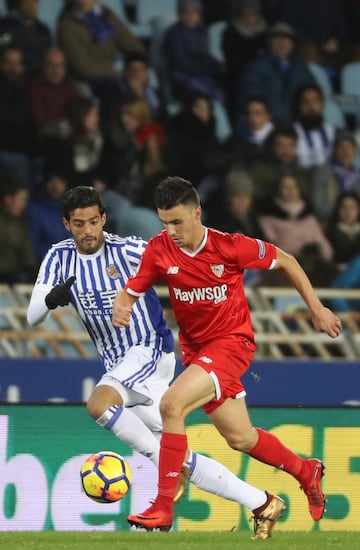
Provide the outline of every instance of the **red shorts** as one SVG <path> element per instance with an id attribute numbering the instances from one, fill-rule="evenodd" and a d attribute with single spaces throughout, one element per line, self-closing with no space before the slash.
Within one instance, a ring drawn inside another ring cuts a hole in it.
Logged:
<path id="1" fill-rule="evenodd" d="M 209 373 L 212 377 L 214 381 L 216 393 L 216 397 L 203 407 L 206 414 L 210 414 L 215 410 L 228 398 L 236 398 L 247 395 L 240 379 L 251 365 L 254 353 L 254 345 L 246 339 L 233 338 L 221 339 L 203 346 L 193 354 L 186 354 L 189 359 L 186 361 L 187 365 L 192 364 L 198 365 Z"/>

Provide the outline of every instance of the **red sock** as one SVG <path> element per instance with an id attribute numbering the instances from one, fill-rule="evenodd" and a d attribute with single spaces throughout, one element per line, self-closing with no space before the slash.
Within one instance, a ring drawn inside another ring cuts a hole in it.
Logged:
<path id="1" fill-rule="evenodd" d="M 292 475 L 299 480 L 299 475 L 303 465 L 304 460 L 283 444 L 276 436 L 271 433 L 258 428 L 256 428 L 259 437 L 258 441 L 248 454 L 252 457 L 262 462 L 283 470 Z"/>
<path id="2" fill-rule="evenodd" d="M 178 483 L 180 471 L 184 461 L 187 448 L 187 435 L 163 432 L 160 445 L 158 495 L 159 496 L 162 504 L 168 508 L 173 508 L 173 499 L 175 495 L 176 489 Z"/>

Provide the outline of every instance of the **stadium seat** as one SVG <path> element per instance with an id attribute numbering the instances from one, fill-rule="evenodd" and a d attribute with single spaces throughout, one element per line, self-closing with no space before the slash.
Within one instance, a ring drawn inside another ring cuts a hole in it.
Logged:
<path id="1" fill-rule="evenodd" d="M 308 67 L 315 79 L 317 83 L 320 87 L 322 89 L 323 93 L 326 98 L 332 96 L 334 93 L 333 87 L 330 79 L 325 69 L 320 65 L 315 63 L 309 62 Z"/>
<path id="2" fill-rule="evenodd" d="M 163 53 L 163 42 L 166 31 L 175 20 L 171 15 L 166 18 L 156 20 L 149 43 L 149 62 L 150 66 L 155 73 L 157 78 L 158 86 L 159 87 L 167 108 L 170 114 L 171 109 L 170 105 L 177 102 L 173 96 L 167 72 L 165 59 Z"/>
<path id="3" fill-rule="evenodd" d="M 227 25 L 226 21 L 221 21 L 211 24 L 208 28 L 209 46 L 209 50 L 212 56 L 219 62 L 224 63 L 225 61 L 224 54 L 221 47 L 221 40 L 223 32 Z"/>
<path id="4" fill-rule="evenodd" d="M 325 101 L 324 115 L 326 121 L 334 125 L 336 128 L 341 129 L 346 128 L 346 120 L 343 112 L 339 105 L 335 101 L 328 97 Z"/>
<path id="5" fill-rule="evenodd" d="M 137 24 L 142 25 L 151 25 L 157 19 L 169 15 L 175 20 L 177 13 L 177 0 L 137 0 L 136 4 L 137 8 L 136 10 L 137 14 L 136 19 Z"/>
<path id="6" fill-rule="evenodd" d="M 232 130 L 228 116 L 227 112 L 221 102 L 213 99 L 214 114 L 216 123 L 216 134 L 219 140 L 223 142 L 231 136 Z"/>
<path id="7" fill-rule="evenodd" d="M 344 113 L 351 113 L 356 115 L 358 123 L 360 118 L 360 89 L 359 85 L 360 79 L 360 62 L 352 62 L 345 65 L 342 69 L 340 75 L 341 96 L 338 99 L 341 107 Z"/>
<path id="8" fill-rule="evenodd" d="M 124 9 L 123 4 L 120 0 L 101 0 L 101 4 L 106 7 L 107 7 L 115 13 L 121 20 L 127 24 L 129 24 L 128 20 L 127 19 L 126 13 Z"/>
<path id="9" fill-rule="evenodd" d="M 342 69 L 340 77 L 341 83 L 341 90 L 344 95 L 352 95 L 360 98 L 360 89 L 359 85 L 360 79 L 360 62 L 354 62 L 346 64 Z"/>
<path id="10" fill-rule="evenodd" d="M 48 26 L 51 32 L 53 39 L 54 43 L 56 43 L 57 27 L 57 23 L 58 17 L 60 13 L 63 8 L 64 4 L 63 0 L 40 0 L 39 5 L 38 16 L 40 20 Z"/>

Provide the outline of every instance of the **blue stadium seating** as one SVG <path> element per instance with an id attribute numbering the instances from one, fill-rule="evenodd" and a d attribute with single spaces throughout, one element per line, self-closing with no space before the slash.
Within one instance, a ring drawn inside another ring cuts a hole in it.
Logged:
<path id="1" fill-rule="evenodd" d="M 48 26 L 51 32 L 53 39 L 54 43 L 56 43 L 57 24 L 57 20 L 60 13 L 64 5 L 64 0 L 40 0 L 39 5 L 38 16 L 40 20 Z"/>
<path id="2" fill-rule="evenodd" d="M 330 79 L 325 69 L 321 65 L 314 63 L 309 62 L 308 65 L 309 69 L 313 75 L 317 83 L 322 90 L 325 97 L 331 97 L 334 93 L 333 87 Z"/>
<path id="3" fill-rule="evenodd" d="M 342 129 L 346 128 L 346 120 L 343 112 L 339 105 L 334 100 L 330 98 L 326 98 L 325 103 L 324 112 L 325 120 L 330 123 L 334 125 L 337 129 Z"/>
<path id="4" fill-rule="evenodd" d="M 136 4 L 137 6 L 137 23 L 141 25 L 150 25 L 154 19 L 161 18 L 167 15 L 171 15 L 175 19 L 177 13 L 176 8 L 177 0 L 137 0 Z"/>
<path id="5" fill-rule="evenodd" d="M 224 21 L 220 21 L 212 24 L 208 26 L 209 46 L 209 50 L 212 56 L 219 62 L 224 63 L 225 61 L 224 54 L 221 47 L 221 40 L 223 32 L 228 24 Z"/>
<path id="6" fill-rule="evenodd" d="M 350 113 L 356 116 L 357 123 L 360 123 L 360 89 L 359 85 L 360 81 L 360 62 L 352 62 L 345 65 L 341 70 L 340 77 L 341 95 L 339 98 L 340 105 L 344 113 Z"/>

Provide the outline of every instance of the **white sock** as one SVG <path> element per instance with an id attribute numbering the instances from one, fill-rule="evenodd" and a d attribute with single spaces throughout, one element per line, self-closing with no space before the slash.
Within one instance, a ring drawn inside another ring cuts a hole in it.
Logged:
<path id="1" fill-rule="evenodd" d="M 253 510 L 263 505 L 267 499 L 266 493 L 248 484 L 237 477 L 223 465 L 205 456 L 190 451 L 190 456 L 186 463 L 189 467 L 191 472 L 190 481 L 198 488 L 244 505 Z M 141 454 L 147 457 L 158 467 L 160 446 L 159 441 L 149 429 L 130 409 L 114 404 L 95 421 L 101 426 L 111 431 L 121 440 Z"/>
<path id="2" fill-rule="evenodd" d="M 227 499 L 235 501 L 253 510 L 265 504 L 267 497 L 266 492 L 252 486 L 240 479 L 223 465 L 205 456 L 190 451 L 190 457 L 186 463 L 189 467 L 191 472 L 190 480 L 196 487 Z"/>
<path id="3" fill-rule="evenodd" d="M 119 439 L 127 444 L 141 454 L 147 457 L 158 467 L 159 459 L 159 452 L 160 448 L 158 439 L 153 434 L 149 428 L 129 409 L 115 404 L 105 411 L 96 421 L 99 425 L 113 432 Z"/>

